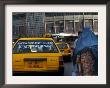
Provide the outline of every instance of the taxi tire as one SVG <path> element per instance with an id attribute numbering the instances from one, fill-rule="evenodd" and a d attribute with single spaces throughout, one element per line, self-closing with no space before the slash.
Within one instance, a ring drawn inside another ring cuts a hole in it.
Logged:
<path id="1" fill-rule="evenodd" d="M 59 67 L 58 74 L 60 76 L 64 76 L 64 67 Z"/>

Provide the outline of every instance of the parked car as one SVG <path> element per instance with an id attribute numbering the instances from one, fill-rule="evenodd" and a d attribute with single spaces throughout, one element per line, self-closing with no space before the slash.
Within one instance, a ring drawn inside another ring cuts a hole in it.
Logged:
<path id="1" fill-rule="evenodd" d="M 20 38 L 20 40 L 19 38 L 15 44 L 14 43 L 13 50 L 13 71 L 14 73 L 21 72 L 27 72 L 31 71 L 38 72 L 59 72 L 61 76 L 62 74 L 63 76 L 64 71 L 63 62 L 62 54 L 61 54 L 59 49 L 56 45 L 53 39 L 51 38 Z"/>
<path id="2" fill-rule="evenodd" d="M 70 48 L 68 43 L 60 42 L 58 42 L 56 43 L 60 50 L 63 56 L 65 62 L 66 61 L 71 61 L 71 56 L 72 52 L 71 48 Z"/>

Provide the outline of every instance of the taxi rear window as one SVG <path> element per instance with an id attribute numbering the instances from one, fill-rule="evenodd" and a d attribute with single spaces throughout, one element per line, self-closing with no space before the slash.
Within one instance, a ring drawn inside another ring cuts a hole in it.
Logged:
<path id="1" fill-rule="evenodd" d="M 57 48 L 52 40 L 21 40 L 17 42 L 13 49 L 13 53 L 58 53 L 58 49 Z"/>

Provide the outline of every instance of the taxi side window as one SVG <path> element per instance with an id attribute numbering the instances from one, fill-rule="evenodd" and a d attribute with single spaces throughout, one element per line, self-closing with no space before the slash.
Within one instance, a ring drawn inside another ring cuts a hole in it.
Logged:
<path id="1" fill-rule="evenodd" d="M 68 48 L 67 44 L 62 44 L 64 45 L 64 49 L 67 49 Z"/>

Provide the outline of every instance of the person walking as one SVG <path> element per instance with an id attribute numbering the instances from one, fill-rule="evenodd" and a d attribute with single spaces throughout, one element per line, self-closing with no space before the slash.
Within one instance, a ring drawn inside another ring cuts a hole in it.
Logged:
<path id="1" fill-rule="evenodd" d="M 96 36 L 89 27 L 85 27 L 80 35 L 81 36 L 78 36 L 77 42 L 76 42 L 74 50 L 74 55 L 73 62 L 76 66 L 78 69 L 77 68 L 76 72 L 80 73 L 76 75 L 82 75 L 84 76 L 91 75 L 89 76 L 94 75 L 98 75 L 98 56 L 97 58 L 98 54 L 98 38 Z"/>

